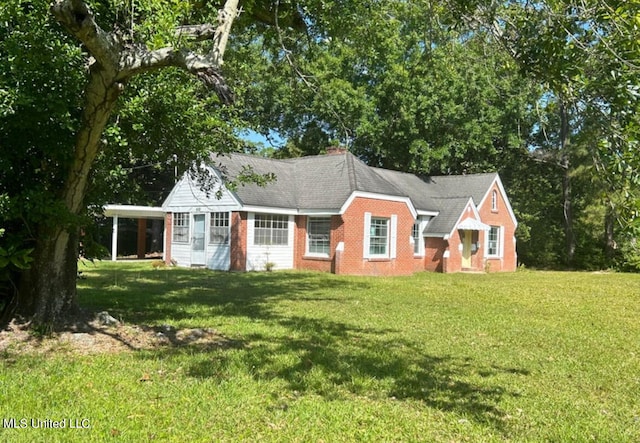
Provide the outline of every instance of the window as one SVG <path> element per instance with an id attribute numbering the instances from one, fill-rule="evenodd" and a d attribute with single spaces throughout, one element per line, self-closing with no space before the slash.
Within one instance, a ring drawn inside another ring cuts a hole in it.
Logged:
<path id="1" fill-rule="evenodd" d="M 487 256 L 498 256 L 500 252 L 500 228 L 496 226 L 491 226 L 488 233 L 487 252 Z"/>
<path id="2" fill-rule="evenodd" d="M 330 253 L 330 229 L 331 221 L 330 217 L 309 217 L 307 227 L 307 253 L 311 254 L 315 254 L 328 256 Z"/>
<path id="3" fill-rule="evenodd" d="M 388 243 L 389 219 L 385 218 L 372 218 L 370 226 L 369 247 L 369 254 L 373 256 L 386 256 L 388 249 Z"/>
<path id="4" fill-rule="evenodd" d="M 188 243 L 189 239 L 189 220 L 190 218 L 189 213 L 173 213 L 173 242 L 180 243 Z"/>
<path id="5" fill-rule="evenodd" d="M 363 256 L 364 259 L 378 258 L 387 259 L 396 259 L 397 245 L 397 215 L 393 214 L 390 218 L 384 217 L 372 217 L 371 212 L 364 212 L 364 219 Z"/>
<path id="6" fill-rule="evenodd" d="M 414 255 L 418 255 L 421 254 L 421 243 L 422 241 L 420 229 L 420 222 L 419 220 L 414 223 L 414 224 L 412 228 L 412 236 L 414 243 Z"/>
<path id="7" fill-rule="evenodd" d="M 210 229 L 209 244 L 229 244 L 229 212 L 215 212 L 211 213 L 210 224 Z"/>
<path id="8" fill-rule="evenodd" d="M 254 245 L 288 245 L 288 216 L 284 215 L 256 214 L 254 222 Z"/>
<path id="9" fill-rule="evenodd" d="M 492 211 L 497 211 L 498 209 L 498 198 L 497 191 L 495 190 L 493 190 L 492 195 L 491 207 Z"/>

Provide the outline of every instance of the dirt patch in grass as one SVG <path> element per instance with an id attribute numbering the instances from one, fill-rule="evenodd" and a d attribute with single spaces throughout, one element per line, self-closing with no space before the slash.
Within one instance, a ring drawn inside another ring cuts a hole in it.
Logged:
<path id="1" fill-rule="evenodd" d="M 56 327 L 54 331 L 45 335 L 34 332 L 27 323 L 14 320 L 8 327 L 0 332 L 0 352 L 12 352 L 42 354 L 54 352 L 64 352 L 76 354 L 86 354 L 115 353 L 162 349 L 191 347 L 199 349 L 242 347 L 240 342 L 227 338 L 212 328 L 176 328 L 170 325 L 160 325 L 156 326 L 129 324 L 118 321 L 109 316 L 111 320 L 105 320 L 104 312 L 92 317 L 78 319 L 71 324 Z"/>

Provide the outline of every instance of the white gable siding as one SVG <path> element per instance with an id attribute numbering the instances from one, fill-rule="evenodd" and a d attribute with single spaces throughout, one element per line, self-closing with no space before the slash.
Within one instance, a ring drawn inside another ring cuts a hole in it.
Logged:
<path id="1" fill-rule="evenodd" d="M 264 270 L 267 262 L 274 263 L 274 270 L 285 269 L 293 269 L 294 265 L 294 232 L 295 226 L 293 216 L 288 215 L 288 236 L 287 245 L 254 245 L 255 212 L 249 212 L 247 220 L 247 243 L 246 270 L 253 271 L 260 270 Z"/>
<path id="2" fill-rule="evenodd" d="M 198 184 L 192 180 L 185 174 L 172 190 L 162 207 L 167 212 L 187 212 L 192 213 L 196 212 L 199 207 L 200 212 L 211 212 L 239 210 L 240 206 L 231 192 L 223 187 L 221 198 L 216 198 L 216 193 L 220 188 L 219 182 L 208 196 L 200 189 Z"/>

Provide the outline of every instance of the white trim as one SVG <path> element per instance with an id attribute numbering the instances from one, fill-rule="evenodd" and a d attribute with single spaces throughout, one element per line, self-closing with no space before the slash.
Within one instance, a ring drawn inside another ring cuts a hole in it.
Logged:
<path id="1" fill-rule="evenodd" d="M 486 232 L 485 236 L 484 255 L 486 259 L 500 259 L 504 257 L 504 233 L 505 229 L 504 226 L 498 225 L 492 225 L 489 227 L 498 229 L 498 239 L 497 237 L 498 245 L 498 249 L 497 254 L 489 254 L 489 247 L 490 239 L 489 241 L 490 230 Z"/>
<path id="2" fill-rule="evenodd" d="M 340 209 L 339 213 L 340 215 L 344 214 L 353 201 L 357 198 L 364 198 L 387 201 L 392 201 L 396 202 L 405 203 L 412 214 L 413 218 L 416 218 L 418 214 L 410 198 L 409 197 L 393 196 L 381 194 L 372 193 L 360 191 L 354 191 L 347 199 Z"/>
<path id="3" fill-rule="evenodd" d="M 460 230 L 482 231 L 486 231 L 490 230 L 490 225 L 485 224 L 478 220 L 473 218 L 467 218 L 458 224 L 457 229 Z"/>
<path id="4" fill-rule="evenodd" d="M 463 209 L 460 215 L 456 221 L 452 230 L 446 235 L 444 237 L 445 240 L 449 238 L 454 235 L 455 231 L 458 230 L 458 225 L 462 222 L 462 218 L 469 209 L 471 209 L 476 220 L 481 220 L 479 213 L 476 206 L 473 201 L 473 198 L 470 197 Z"/>
<path id="5" fill-rule="evenodd" d="M 389 246 L 389 258 L 395 259 L 397 255 L 397 231 L 398 217 L 396 214 L 392 214 L 390 220 Z"/>
<path id="6" fill-rule="evenodd" d="M 103 212 L 106 217 L 116 217 L 142 219 L 164 219 L 166 211 L 164 211 L 162 207 L 155 207 L 132 205 L 108 204 L 103 207 Z"/>
<path id="7" fill-rule="evenodd" d="M 439 215 L 440 213 L 440 211 L 421 210 L 418 210 L 416 211 L 418 216 L 430 216 L 434 217 Z"/>
<path id="8" fill-rule="evenodd" d="M 340 209 L 301 209 L 303 210 L 298 210 L 297 214 L 299 215 L 316 216 L 320 217 L 321 216 L 326 216 L 339 215 L 340 213 Z"/>
<path id="9" fill-rule="evenodd" d="M 425 257 L 425 243 L 424 238 L 428 236 L 424 234 L 424 232 L 428 224 L 429 220 L 422 217 L 418 217 L 414 222 L 414 225 L 418 223 L 418 239 L 419 237 L 418 246 L 418 252 L 415 252 L 415 240 L 413 236 L 413 225 L 412 228 L 412 232 L 410 236 L 410 243 L 412 247 L 414 257 Z"/>
<path id="10" fill-rule="evenodd" d="M 118 216 L 119 215 L 115 214 L 111 216 L 113 217 L 112 224 L 112 256 L 111 260 L 116 262 L 117 258 L 118 235 Z"/>
<path id="11" fill-rule="evenodd" d="M 504 203 L 511 218 L 514 223 L 515 227 L 517 227 L 518 223 L 503 185 L 500 178 L 498 174 L 496 174 L 496 177 L 487 190 L 484 196 L 476 207 L 480 208 L 485 202 L 490 195 L 494 184 L 496 184 L 502 195 Z"/>
<path id="12" fill-rule="evenodd" d="M 249 206 L 243 206 L 238 210 L 249 212 L 263 214 L 269 214 L 290 215 L 300 215 L 298 209 L 282 208 L 271 207 Z"/>
<path id="13" fill-rule="evenodd" d="M 367 260 L 370 256 L 370 236 L 371 222 L 372 214 L 369 212 L 364 212 L 364 229 L 363 236 L 364 234 L 363 243 L 363 258 Z"/>

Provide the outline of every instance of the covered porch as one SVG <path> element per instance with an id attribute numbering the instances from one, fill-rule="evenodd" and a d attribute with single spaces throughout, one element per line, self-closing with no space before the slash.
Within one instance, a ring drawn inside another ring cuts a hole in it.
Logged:
<path id="1" fill-rule="evenodd" d="M 111 261 L 116 261 L 118 254 L 119 219 L 133 219 L 137 220 L 137 257 L 141 259 L 145 258 L 147 246 L 146 235 L 148 220 L 161 220 L 164 222 L 165 213 L 161 207 L 154 207 L 131 205 L 108 204 L 104 208 L 104 216 L 112 218 Z M 164 239 L 166 235 L 166 227 L 163 226 L 162 239 L 162 249 L 164 258 Z"/>

